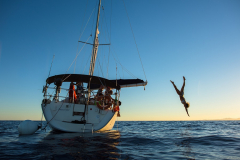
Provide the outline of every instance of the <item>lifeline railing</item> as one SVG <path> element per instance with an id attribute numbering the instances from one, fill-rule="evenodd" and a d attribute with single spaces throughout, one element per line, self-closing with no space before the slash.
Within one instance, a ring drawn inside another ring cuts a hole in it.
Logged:
<path id="1" fill-rule="evenodd" d="M 56 97 L 56 92 L 54 96 L 54 93 L 50 94 L 44 94 L 44 99 L 48 99 L 52 101 L 52 100 L 62 101 L 67 100 L 67 98 L 71 98 L 69 97 L 69 92 L 70 90 L 75 91 L 77 95 L 80 94 L 77 99 L 81 101 L 82 103 L 84 100 L 80 100 L 82 99 L 86 99 L 85 100 L 85 102 L 86 101 L 88 93 L 89 92 L 83 89 L 83 91 L 78 92 L 75 90 L 71 89 L 61 88 L 61 90 L 63 90 L 68 91 L 68 94 L 65 96 L 61 96 L 59 95 L 60 91 L 57 95 Z M 97 91 L 91 91 L 91 95 L 90 97 L 91 101 L 97 94 Z M 74 95 L 72 98 L 71 96 L 72 100 L 72 102 L 70 103 L 75 103 Z M 55 91 L 56 87 L 48 87 L 48 89 L 54 89 Z M 60 100 L 59 99 L 59 98 L 63 98 Z M 52 98 L 54 99 L 51 99 Z"/>
<path id="2" fill-rule="evenodd" d="M 98 92 L 93 90 L 91 90 L 91 93 L 89 98 L 89 102 L 87 102 L 88 91 L 86 91 L 86 88 L 83 88 L 83 90 L 75 90 L 71 89 L 61 88 L 57 94 L 56 92 L 54 96 L 54 93 L 50 94 L 46 94 L 47 90 L 46 90 L 44 96 L 46 97 L 43 99 L 49 99 L 50 101 L 54 101 L 54 100 L 58 102 L 68 103 L 83 104 L 87 104 L 96 105 L 98 102 L 96 98 Z M 116 104 L 118 107 L 119 95 L 117 95 L 117 92 L 112 94 L 108 93 L 105 92 L 105 93 L 102 97 L 106 97 L 104 96 L 109 95 L 112 99 L 112 103 L 113 107 L 110 107 L 113 109 Z M 77 92 L 77 94 L 81 94 L 77 96 L 77 102 L 74 98 L 74 95 L 73 97 L 69 97 L 69 91 L 71 90 Z M 62 90 L 68 91 L 66 96 L 61 96 L 59 95 L 61 91 Z M 48 87 L 47 89 L 52 89 L 56 90 L 56 87 Z M 112 98 L 111 95 L 115 95 L 115 99 Z M 60 101 L 59 98 L 62 98 Z M 50 98 L 54 97 L 53 98 L 53 99 Z M 100 97 L 101 97 L 101 96 L 97 96 Z M 104 101 L 103 104 L 104 106 Z M 78 92 L 79 91 L 81 92 Z"/>

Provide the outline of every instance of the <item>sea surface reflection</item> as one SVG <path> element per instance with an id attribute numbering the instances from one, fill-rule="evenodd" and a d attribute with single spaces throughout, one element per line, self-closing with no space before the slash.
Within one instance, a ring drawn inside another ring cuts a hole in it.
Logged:
<path id="1" fill-rule="evenodd" d="M 61 158 L 68 159 L 118 159 L 121 157 L 119 149 L 116 147 L 119 143 L 120 139 L 120 131 L 112 130 L 108 132 L 82 133 L 63 133 L 51 132 L 38 143 L 36 150 L 36 152 L 43 153 L 42 157 L 48 158 L 53 159 L 51 158 L 57 159 Z"/>

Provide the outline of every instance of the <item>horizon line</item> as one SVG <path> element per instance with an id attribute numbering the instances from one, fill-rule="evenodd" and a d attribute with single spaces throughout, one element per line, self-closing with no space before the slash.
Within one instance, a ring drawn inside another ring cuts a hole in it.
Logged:
<path id="1" fill-rule="evenodd" d="M 240 118 L 225 118 L 223 119 L 211 119 L 197 120 L 117 120 L 120 121 L 234 121 L 239 120 L 240 122 Z M 26 121 L 24 120 L 0 120 L 1 121 Z M 41 121 L 41 120 L 30 120 L 33 121 Z M 43 120 L 42 121 L 46 121 L 47 120 Z M 30 119 L 25 119 L 28 120 Z"/>

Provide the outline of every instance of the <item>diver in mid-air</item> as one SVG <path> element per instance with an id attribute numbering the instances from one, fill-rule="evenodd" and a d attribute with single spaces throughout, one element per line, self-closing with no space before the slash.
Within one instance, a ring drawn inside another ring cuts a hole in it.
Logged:
<path id="1" fill-rule="evenodd" d="M 190 117 L 188 113 L 188 109 L 190 106 L 189 102 L 186 102 L 185 97 L 184 99 L 184 94 L 185 80 L 186 80 L 184 76 L 183 77 L 183 81 L 184 79 L 183 85 L 181 89 L 181 91 L 179 91 L 173 81 L 170 80 L 170 81 L 173 85 L 176 91 L 180 98 L 181 103 L 183 104 L 188 115 Z"/>

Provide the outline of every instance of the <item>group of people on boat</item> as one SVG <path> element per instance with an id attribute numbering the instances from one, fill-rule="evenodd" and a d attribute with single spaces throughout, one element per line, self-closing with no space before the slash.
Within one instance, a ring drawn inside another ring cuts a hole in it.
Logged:
<path id="1" fill-rule="evenodd" d="M 100 108 L 104 105 L 104 107 L 105 107 L 109 108 L 113 103 L 114 105 L 114 99 L 110 96 L 114 93 L 113 92 L 109 86 L 105 87 L 103 85 L 101 85 L 95 97 L 94 98 L 94 102 L 98 102 L 96 103 L 99 108 Z M 103 90 L 105 88 L 105 91 L 103 95 Z M 104 102 L 105 104 L 103 104 Z"/>
<path id="2" fill-rule="evenodd" d="M 101 85 L 98 90 L 97 94 L 94 97 L 89 99 L 89 103 L 92 104 L 96 104 L 96 100 L 98 102 L 97 105 L 101 103 L 99 102 L 104 100 L 105 104 L 109 105 L 113 103 L 115 100 L 110 96 L 114 93 L 113 92 L 109 86 L 105 87 L 106 86 Z M 69 91 L 69 103 L 78 103 L 81 97 L 85 98 L 84 91 L 82 83 L 83 82 L 79 82 L 75 83 L 71 82 L 70 84 Z M 103 89 L 105 89 L 105 91 L 103 94 Z M 76 84 L 76 88 L 75 90 L 75 86 Z M 107 99 L 107 103 L 106 101 Z"/>

